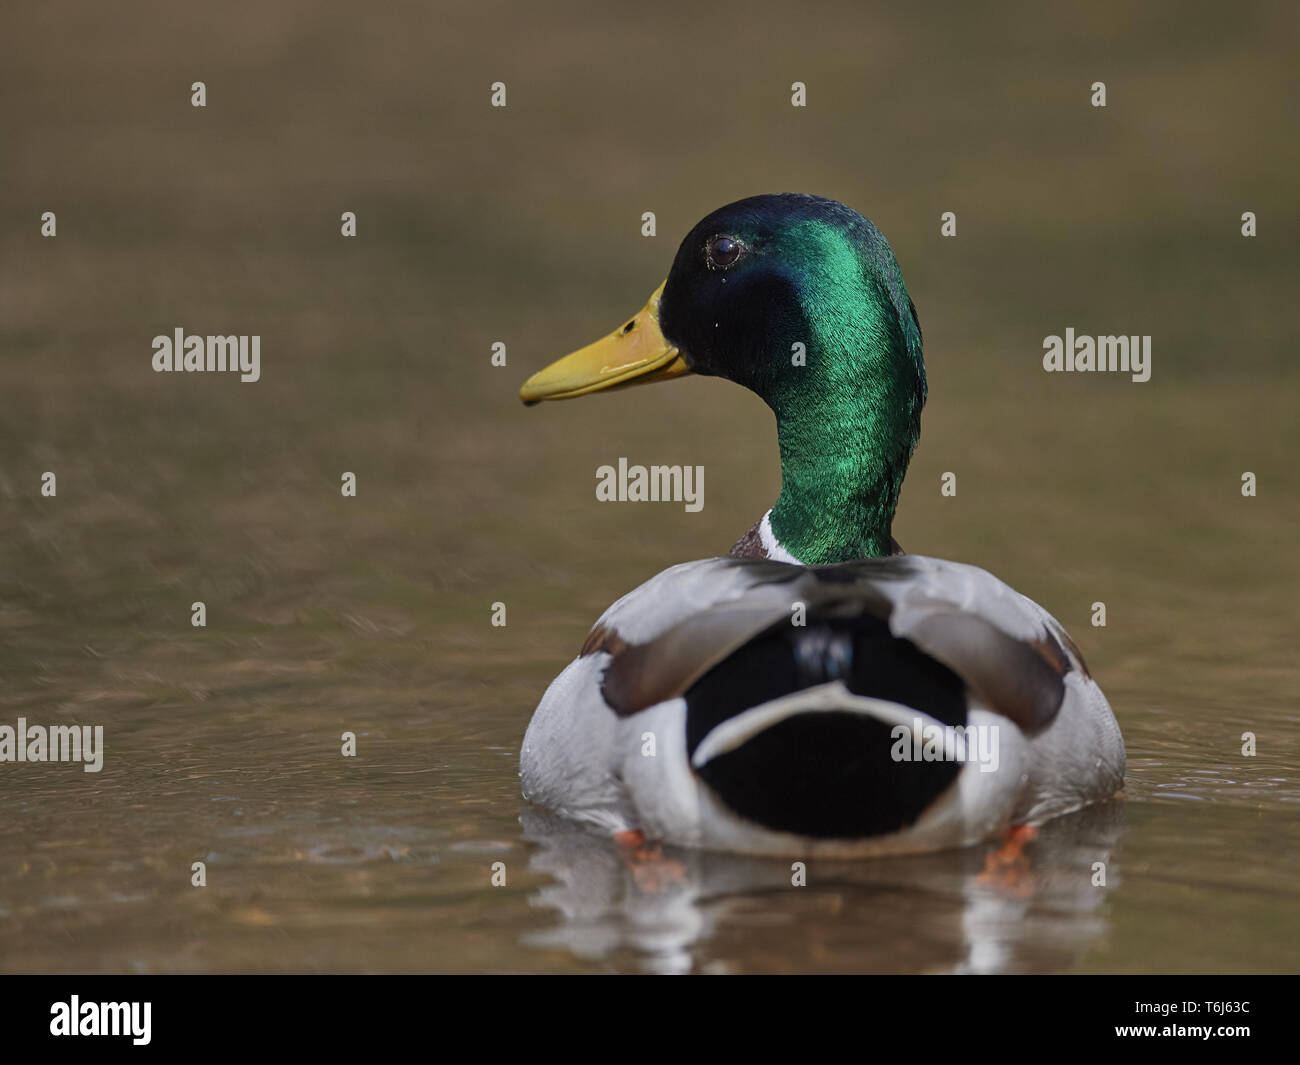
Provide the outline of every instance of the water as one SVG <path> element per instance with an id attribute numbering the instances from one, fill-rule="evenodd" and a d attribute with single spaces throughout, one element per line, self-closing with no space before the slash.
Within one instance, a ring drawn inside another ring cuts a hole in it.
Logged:
<path id="1" fill-rule="evenodd" d="M 1296 701 L 1296 262 L 1281 233 L 1294 232 L 1294 15 L 1264 6 L 1218 24 L 1117 23 L 1113 11 L 1069 27 L 1010 18 L 937 32 L 903 12 L 784 27 L 781 8 L 761 19 L 664 12 L 604 24 L 564 10 L 546 22 L 569 30 L 539 52 L 528 19 L 407 12 L 358 24 L 337 6 L 175 13 L 168 22 L 45 5 L 0 39 L 7 173 L 0 228 L 0 722 L 102 724 L 105 768 L 0 764 L 0 967 L 7 971 L 1273 971 L 1297 969 L 1300 758 Z M 524 411 L 514 391 L 528 372 L 620 323 L 661 280 L 679 236 L 705 211 L 737 196 L 781 187 L 834 194 L 871 214 L 893 241 L 924 327 L 932 397 L 894 531 L 907 549 L 983 565 L 1049 608 L 1070 628 L 1115 708 L 1130 752 L 1123 798 L 1045 826 L 1018 864 L 989 865 L 988 848 L 879 862 L 811 862 L 799 888 L 788 863 L 674 851 L 640 867 L 519 800 L 516 752 L 532 707 L 606 604 L 667 564 L 722 552 L 776 496 L 778 474 L 771 418 L 753 397 L 723 382 L 693 379 Z M 1153 334 L 1150 383 L 1043 375 L 1042 336 L 1076 329 Z M 151 337 L 174 329 L 262 335 L 260 382 L 150 372 Z M 619 459 L 705 465 L 705 509 L 595 503 L 595 467 Z M 778 78 L 715 80 L 719 41 Z M 1078 105 L 1102 65 L 1122 91 L 1104 116 Z M 789 109 L 785 68 L 806 69 L 819 107 Z M 511 83 L 511 108 L 488 114 L 485 70 Z M 1248 205 L 1260 213 L 1261 237 L 1244 241 L 1235 220 Z M 939 239 L 937 214 L 959 211 L 958 240 Z M 1068 33 L 1075 44 L 1065 65 L 1041 42 Z M 203 75 L 210 107 L 190 109 L 187 86 Z M 35 236 L 42 210 L 58 212 L 57 239 Z M 343 209 L 358 212 L 358 238 L 337 235 Z M 640 213 L 653 208 L 661 236 L 639 237 Z M 1242 471 L 1257 473 L 1259 496 L 1240 496 Z M 958 473 L 958 496 L 939 497 L 944 471 Z M 508 343 L 508 367 L 488 363 L 495 340 Z M 58 65 L 29 39 L 60 40 Z M 56 472 L 58 496 L 40 497 L 43 472 Z M 344 471 L 357 474 L 357 498 L 339 495 Z M 190 626 L 193 602 L 206 603 L 207 627 Z M 356 734 L 357 758 L 341 757 L 342 733 Z M 670 53 L 680 75 L 655 74 Z"/>

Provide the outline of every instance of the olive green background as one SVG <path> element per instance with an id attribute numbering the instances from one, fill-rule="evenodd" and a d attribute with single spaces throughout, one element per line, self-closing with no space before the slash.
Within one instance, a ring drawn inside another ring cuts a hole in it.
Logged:
<path id="1" fill-rule="evenodd" d="M 105 769 L 0 764 L 0 969 L 24 971 L 512 970 L 911 971 L 959 966 L 979 891 L 1012 908 L 994 924 L 995 970 L 1294 971 L 1300 811 L 1297 622 L 1297 16 L 1291 4 L 976 5 L 749 4 L 358 4 L 276 3 L 11 5 L 0 25 L 0 722 L 104 724 Z M 619 324 L 663 278 L 682 235 L 707 211 L 745 194 L 814 191 L 869 215 L 891 240 L 924 328 L 931 397 L 894 532 L 908 550 L 983 565 L 1055 613 L 1080 642 L 1125 731 L 1131 764 L 1104 890 L 1076 891 L 1099 852 L 1087 824 L 1004 894 L 977 884 L 978 854 L 819 872 L 802 892 L 753 890 L 762 877 L 738 863 L 687 864 L 704 891 L 668 921 L 690 928 L 665 952 L 637 922 L 660 904 L 629 881 L 611 907 L 555 909 L 556 882 L 592 883 L 583 866 L 520 835 L 516 751 L 532 706 L 606 604 L 669 563 L 723 552 L 775 499 L 780 477 L 770 413 L 729 383 L 696 378 L 524 411 L 515 394 L 524 376 Z M 151 372 L 151 337 L 175 329 L 262 336 L 262 380 Z M 1153 336 L 1152 380 L 1043 373 L 1042 340 L 1065 330 Z M 706 506 L 596 504 L 595 468 L 618 460 L 704 465 Z M 338 756 L 343 730 L 359 734 L 359 758 Z M 958 237 L 940 238 L 941 212 L 957 212 Z M 508 85 L 508 108 L 488 106 L 493 81 Z M 357 212 L 358 237 L 339 236 L 342 211 Z M 189 886 L 194 860 L 208 862 L 208 887 Z M 357 498 L 340 497 L 341 472 L 358 474 Z M 45 210 L 57 212 L 58 238 L 39 236 Z M 939 497 L 942 472 L 957 473 L 957 497 Z M 508 367 L 490 366 L 492 342 L 508 344 Z M 1242 471 L 1258 475 L 1258 497 L 1241 497 Z M 58 496 L 40 497 L 42 472 L 57 473 Z M 790 107 L 793 81 L 806 82 L 808 107 Z M 1107 628 L 1089 626 L 1093 602 L 1107 603 Z M 1241 757 L 1242 732 L 1257 733 L 1258 757 Z M 195 600 L 207 603 L 207 628 L 189 626 Z M 496 860 L 511 871 L 504 889 L 488 884 Z M 1258 237 L 1239 234 L 1246 210 L 1258 214 Z M 489 626 L 495 601 L 507 603 L 508 626 Z M 207 108 L 189 105 L 196 80 L 207 83 Z M 1089 105 L 1099 79 L 1109 106 Z"/>

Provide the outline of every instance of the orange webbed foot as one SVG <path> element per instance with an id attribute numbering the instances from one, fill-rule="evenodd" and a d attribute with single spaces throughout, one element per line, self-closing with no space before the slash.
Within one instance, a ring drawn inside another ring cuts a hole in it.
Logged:
<path id="1" fill-rule="evenodd" d="M 658 893 L 685 881 L 686 868 L 677 861 L 664 857 L 659 845 L 646 842 L 644 834 L 637 830 L 624 830 L 613 834 L 613 839 L 619 849 L 620 855 L 630 871 L 638 887 L 648 893 Z"/>
<path id="2" fill-rule="evenodd" d="M 1010 828 L 999 846 L 986 854 L 984 868 L 975 881 L 983 886 L 996 887 L 1019 897 L 1028 897 L 1034 891 L 1028 856 L 1023 852 L 1027 844 L 1037 838 L 1038 832 L 1036 827 L 1029 825 L 1018 825 Z"/>

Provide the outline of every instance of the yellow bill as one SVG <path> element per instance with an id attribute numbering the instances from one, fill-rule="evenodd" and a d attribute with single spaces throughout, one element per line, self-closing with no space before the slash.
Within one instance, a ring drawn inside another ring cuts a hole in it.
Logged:
<path id="1" fill-rule="evenodd" d="M 621 327 L 605 337 L 558 360 L 528 379 L 520 389 L 520 397 L 527 406 L 541 401 L 573 398 L 598 391 L 669 379 L 691 373 L 678 349 L 665 339 L 659 327 L 658 316 L 659 303 L 664 287 L 662 283 L 651 296 L 645 307 Z"/>

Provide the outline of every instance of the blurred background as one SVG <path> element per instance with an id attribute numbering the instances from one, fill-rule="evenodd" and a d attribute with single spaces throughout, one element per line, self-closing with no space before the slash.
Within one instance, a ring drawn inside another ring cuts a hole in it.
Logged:
<path id="1" fill-rule="evenodd" d="M 1276 971 L 1296 968 L 1300 761 L 1297 727 L 1297 147 L 1299 19 L 1292 4 L 1090 4 L 1045 13 L 1041 5 L 659 4 L 653 6 L 276 3 L 11 5 L 0 21 L 0 722 L 103 724 L 105 768 L 0 764 L 0 968 L 10 971 Z M 1014 884 L 982 882 L 980 854 L 813 868 L 806 890 L 780 890 L 789 867 L 683 855 L 689 877 L 666 897 L 637 882 L 597 845 L 542 825 L 518 798 L 517 750 L 533 705 L 608 603 L 670 563 L 722 553 L 776 499 L 779 471 L 772 418 L 755 396 L 702 377 L 525 411 L 516 388 L 536 368 L 619 325 L 664 277 L 680 239 L 703 214 L 738 197 L 777 190 L 827 194 L 868 214 L 891 240 L 924 328 L 931 396 L 894 531 L 907 550 L 980 564 L 1047 607 L 1071 630 L 1114 706 L 1130 750 L 1125 802 L 1049 829 Z M 618 460 L 705 465 L 706 506 L 596 504 L 595 469 Z M 1042 339 L 1065 330 L 1153 336 L 1153 376 L 1043 374 Z M 173 331 L 261 335 L 262 378 L 151 372 L 152 337 Z M 1111 870 L 1103 891 L 1088 880 L 1100 852 Z M 339 757 L 342 731 L 358 734 L 358 758 Z M 958 473 L 958 497 L 940 498 L 941 472 Z M 957 213 L 958 237 L 940 237 L 941 212 Z M 508 108 L 488 106 L 494 81 L 506 82 Z M 208 887 L 189 885 L 193 861 L 207 862 Z M 342 472 L 357 473 L 357 498 L 340 497 Z M 57 238 L 40 237 L 43 211 L 57 213 Z M 807 108 L 790 106 L 791 82 L 807 84 Z M 357 237 L 340 236 L 341 212 L 357 213 Z M 1258 757 L 1241 757 L 1242 732 L 1258 734 Z M 1093 602 L 1107 603 L 1107 628 L 1089 626 Z M 207 604 L 207 628 L 189 625 L 193 601 Z M 1241 237 L 1242 212 L 1258 215 L 1258 237 Z M 1258 497 L 1241 497 L 1242 472 L 1258 475 Z M 57 498 L 40 496 L 43 472 L 57 473 Z M 1090 106 L 1092 82 L 1106 82 L 1107 107 Z M 656 212 L 658 236 L 641 237 L 642 212 Z M 206 83 L 207 107 L 190 106 L 192 82 Z M 507 627 L 489 625 L 495 601 L 507 603 Z"/>

